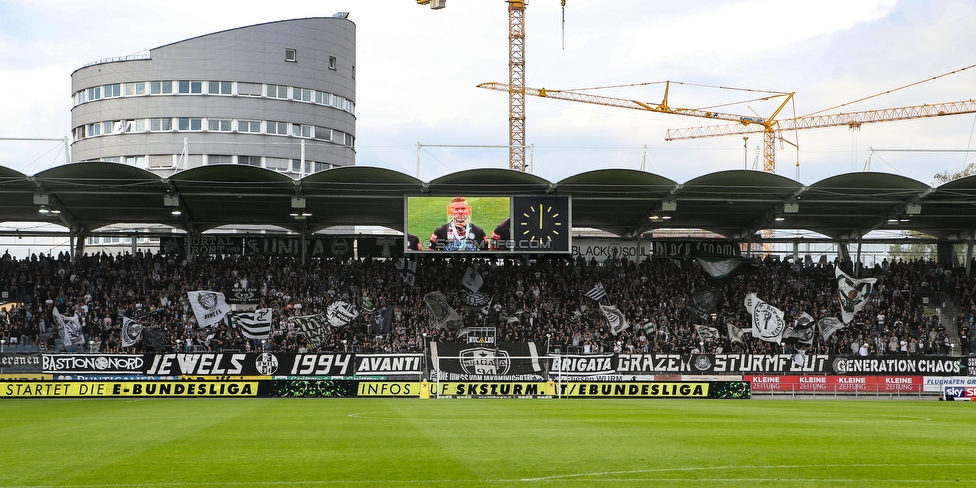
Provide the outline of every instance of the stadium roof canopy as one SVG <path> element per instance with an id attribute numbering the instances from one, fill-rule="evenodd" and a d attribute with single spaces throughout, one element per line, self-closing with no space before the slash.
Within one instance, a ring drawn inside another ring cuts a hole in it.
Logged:
<path id="1" fill-rule="evenodd" d="M 942 240 L 968 240 L 976 228 L 976 177 L 962 178 L 934 188 L 912 179 L 887 173 L 863 172 L 833 176 L 808 186 L 778 175 L 749 170 L 713 172 L 682 183 L 647 172 L 624 169 L 594 170 L 553 182 L 534 175 L 503 169 L 478 169 L 454 173 L 426 182 L 399 172 L 373 167 L 344 167 L 317 172 L 298 181 L 268 169 L 239 165 L 211 165 L 185 170 L 166 177 L 119 163 L 89 162 L 58 166 L 31 176 L 0 166 L 0 222 L 46 222 L 65 226 L 72 234 L 85 235 L 112 224 L 164 224 L 196 234 L 225 225 L 270 225 L 297 232 L 314 232 L 336 226 L 378 226 L 403 231 L 405 195 L 568 195 L 572 197 L 572 218 L 575 228 L 594 228 L 627 238 L 658 229 L 701 229 L 742 241 L 765 229 L 794 229 L 811 231 L 836 240 L 857 240 L 873 230 L 914 230 Z M 173 215 L 173 206 L 178 206 L 182 214 Z"/>

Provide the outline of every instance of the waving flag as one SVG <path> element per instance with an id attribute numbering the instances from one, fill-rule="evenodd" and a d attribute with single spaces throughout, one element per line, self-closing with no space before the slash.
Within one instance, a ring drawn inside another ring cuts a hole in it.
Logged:
<path id="1" fill-rule="evenodd" d="M 839 319 L 835 317 L 826 317 L 821 319 L 817 324 L 820 329 L 822 338 L 825 342 L 835 332 L 845 327 L 845 324 Z"/>
<path id="2" fill-rule="evenodd" d="M 607 296 L 606 291 L 602 283 L 597 283 L 591 290 L 584 294 L 586 297 L 598 302 Z"/>
<path id="3" fill-rule="evenodd" d="M 187 294 L 190 304 L 199 327 L 204 328 L 210 327 L 219 323 L 230 310 L 223 293 L 208 291 L 189 291 Z"/>
<path id="4" fill-rule="evenodd" d="M 613 306 L 601 305 L 600 306 L 601 311 L 608 322 L 610 332 L 614 335 L 618 334 L 629 327 L 629 325 L 623 313 Z"/>
<path id="5" fill-rule="evenodd" d="M 460 315 L 448 304 L 446 296 L 440 291 L 427 293 L 424 297 L 424 301 L 430 313 L 432 324 L 439 329 L 454 328 L 458 327 L 460 319 Z"/>
<path id="6" fill-rule="evenodd" d="M 332 327 L 343 327 L 349 324 L 359 316 L 359 313 L 355 306 L 346 301 L 338 300 L 330 303 L 326 308 L 325 315 Z"/>
<path id="7" fill-rule="evenodd" d="M 749 293 L 746 297 L 744 303 L 746 309 L 752 316 L 752 325 L 751 332 L 753 336 L 767 342 L 782 343 L 782 335 L 785 330 L 784 312 L 757 298 L 756 293 Z"/>
<path id="8" fill-rule="evenodd" d="M 391 330 L 393 311 L 394 311 L 393 306 L 389 305 L 378 310 L 373 316 L 370 325 L 370 332 L 377 334 L 387 334 Z"/>
<path id="9" fill-rule="evenodd" d="M 270 338 L 272 319 L 272 308 L 264 308 L 255 310 L 251 312 L 242 312 L 234 311 L 229 314 L 232 326 L 241 328 L 241 333 L 245 338 L 261 340 Z"/>
<path id="10" fill-rule="evenodd" d="M 85 344 L 85 341 L 78 315 L 68 316 L 60 314 L 56 306 L 53 311 L 53 316 L 55 323 L 62 331 L 63 343 L 66 345 Z"/>
<path id="11" fill-rule="evenodd" d="M 710 287 L 698 289 L 692 292 L 686 305 L 686 308 L 692 316 L 700 321 L 704 322 L 709 320 L 711 312 L 715 310 L 723 295 L 721 290 Z"/>
<path id="12" fill-rule="evenodd" d="M 719 331 L 717 328 L 703 325 L 695 325 L 695 329 L 699 336 L 702 340 L 709 339 L 716 339 L 720 337 Z"/>
<path id="13" fill-rule="evenodd" d="M 757 273 L 760 267 L 758 260 L 753 258 L 746 258 L 739 256 L 732 256 L 720 255 L 702 252 L 695 252 L 694 258 L 710 278 L 717 284 L 724 284 L 730 281 L 736 276 L 748 273 Z"/>
<path id="14" fill-rule="evenodd" d="M 483 284 L 483 279 L 481 276 L 472 266 L 467 267 L 461 282 L 462 286 L 474 293 L 478 292 Z"/>
<path id="15" fill-rule="evenodd" d="M 850 323 L 857 312 L 861 310 L 870 297 L 876 278 L 856 279 L 845 274 L 839 267 L 835 267 L 835 274 L 838 284 L 838 292 L 842 313 L 842 319 L 845 324 Z"/>
<path id="16" fill-rule="evenodd" d="M 783 342 L 788 343 L 798 342 L 802 344 L 811 345 L 813 342 L 815 334 L 815 328 L 816 324 L 814 318 L 805 312 L 796 320 L 793 326 L 789 327 L 783 334 Z"/>
<path id="17" fill-rule="evenodd" d="M 328 321 L 322 313 L 313 315 L 294 317 L 293 321 L 304 334 L 310 349 L 314 350 L 320 347 L 327 340 L 331 333 Z"/>
<path id="18" fill-rule="evenodd" d="M 141 338 L 143 327 L 140 323 L 128 317 L 123 317 L 121 341 L 123 347 L 130 347 L 136 344 Z"/>
<path id="19" fill-rule="evenodd" d="M 730 343 L 735 342 L 744 343 L 743 339 L 745 332 L 740 328 L 736 326 L 731 323 L 727 323 L 727 329 L 728 335 L 730 339 Z"/>

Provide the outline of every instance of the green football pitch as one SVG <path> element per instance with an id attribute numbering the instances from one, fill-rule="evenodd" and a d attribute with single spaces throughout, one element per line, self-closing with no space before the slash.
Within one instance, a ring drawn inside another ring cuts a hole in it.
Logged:
<path id="1" fill-rule="evenodd" d="M 973 486 L 976 481 L 976 402 L 833 400 L 697 400 L 307 399 L 60 399 L 0 401 L 0 486 L 142 487 L 397 486 L 529 487 L 648 486 Z"/>

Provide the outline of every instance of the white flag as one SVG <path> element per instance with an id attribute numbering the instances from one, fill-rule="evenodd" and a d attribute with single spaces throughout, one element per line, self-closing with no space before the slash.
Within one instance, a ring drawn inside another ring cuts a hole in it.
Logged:
<path id="1" fill-rule="evenodd" d="M 79 318 L 77 313 L 73 316 L 67 316 L 60 314 L 56 306 L 53 311 L 53 317 L 56 325 L 60 327 L 62 331 L 63 342 L 65 345 L 84 344 L 85 342 Z"/>
<path id="2" fill-rule="evenodd" d="M 205 328 L 210 327 L 220 322 L 231 309 L 226 303 L 224 294 L 219 292 L 203 291 L 191 291 L 187 293 L 190 304 L 200 328 Z"/>
<path id="3" fill-rule="evenodd" d="M 849 276 L 842 272 L 839 267 L 835 267 L 835 274 L 838 284 L 838 292 L 842 313 L 842 319 L 845 324 L 850 323 L 857 312 L 861 310 L 870 297 L 876 278 L 857 279 Z"/>
<path id="4" fill-rule="evenodd" d="M 785 329 L 784 312 L 757 298 L 756 293 L 749 293 L 744 300 L 745 309 L 752 315 L 752 325 L 751 332 L 753 336 L 767 342 L 782 343 L 782 335 Z"/>
<path id="5" fill-rule="evenodd" d="M 122 346 L 125 347 L 130 347 L 136 344 L 141 338 L 143 327 L 140 323 L 128 317 L 123 317 L 123 321 L 121 338 Z"/>
<path id="6" fill-rule="evenodd" d="M 730 343 L 735 342 L 744 343 L 743 339 L 745 332 L 740 328 L 736 326 L 731 323 L 727 323 L 727 329 L 728 335 L 730 339 Z"/>
<path id="7" fill-rule="evenodd" d="M 709 339 L 715 339 L 720 337 L 720 334 L 717 328 L 712 327 L 703 325 L 695 325 L 696 331 L 702 340 Z"/>
<path id="8" fill-rule="evenodd" d="M 479 273 L 471 266 L 467 267 L 461 282 L 462 286 L 475 293 L 478 292 L 483 284 L 483 279 Z"/>
<path id="9" fill-rule="evenodd" d="M 618 334 L 629 327 L 629 325 L 623 313 L 613 306 L 600 305 L 601 311 L 607 320 L 611 332 L 614 336 Z"/>
<path id="10" fill-rule="evenodd" d="M 835 317 L 826 317 L 821 319 L 817 324 L 820 328 L 822 339 L 825 341 L 836 331 L 845 327 L 845 324 L 839 319 Z"/>

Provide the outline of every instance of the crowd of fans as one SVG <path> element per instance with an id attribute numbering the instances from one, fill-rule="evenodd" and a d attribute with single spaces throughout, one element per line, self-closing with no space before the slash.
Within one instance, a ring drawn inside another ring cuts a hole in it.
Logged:
<path id="1" fill-rule="evenodd" d="M 743 275 L 720 287 L 692 260 L 647 259 L 637 263 L 627 261 L 599 262 L 550 257 L 536 259 L 463 256 L 418 257 L 414 284 L 407 285 L 395 260 L 367 259 L 314 259 L 304 263 L 293 258 L 244 256 L 188 258 L 141 252 L 134 254 L 86 254 L 73 260 L 66 254 L 15 259 L 5 252 L 0 261 L 0 292 L 19 304 L 0 311 L 0 338 L 11 349 L 35 345 L 48 352 L 147 352 L 155 349 L 145 341 L 123 348 L 121 337 L 122 317 L 132 318 L 149 330 L 164 333 L 164 350 L 312 351 L 292 317 L 320 313 L 335 299 L 353 303 L 361 315 L 346 327 L 333 328 L 327 341 L 316 351 L 421 352 L 425 342 L 466 341 L 463 332 L 434 325 L 423 299 L 426 293 L 441 290 L 460 315 L 459 329 L 494 326 L 498 342 L 534 341 L 554 353 L 724 353 L 779 354 L 803 349 L 812 354 L 867 355 L 970 354 L 976 307 L 976 280 L 964 270 L 926 261 L 885 261 L 872 267 L 852 269 L 849 262 L 794 263 L 766 257 L 757 273 Z M 752 322 L 742 302 L 749 292 L 785 312 L 788 325 L 805 312 L 816 319 L 841 316 L 833 266 L 838 266 L 853 276 L 877 278 L 870 300 L 849 324 L 824 340 L 818 332 L 811 345 L 767 342 L 745 335 L 741 342 L 729 340 L 727 324 L 748 331 Z M 237 288 L 255 290 L 261 302 L 246 308 L 273 308 L 272 334 L 267 341 L 247 340 L 228 323 L 204 329 L 197 326 L 186 292 L 200 290 L 228 292 Z M 461 281 L 467 267 L 475 268 L 484 280 L 481 290 L 492 296 L 489 306 L 477 310 L 460 306 Z M 704 323 L 685 307 L 694 291 L 709 287 L 721 289 L 724 297 Z M 618 307 L 630 326 L 614 336 L 596 301 L 583 296 L 600 282 L 608 293 L 601 303 Z M 66 345 L 52 315 L 56 308 L 63 315 L 79 314 L 86 345 Z M 388 334 L 369 329 L 372 314 L 390 305 L 394 311 Z M 954 306 L 960 314 L 943 324 L 933 309 L 944 302 Z M 721 337 L 702 339 L 694 325 L 707 325 L 720 330 Z M 958 336 L 958 348 L 952 352 L 947 327 Z M 936 297 L 927 305 L 922 297 Z"/>

